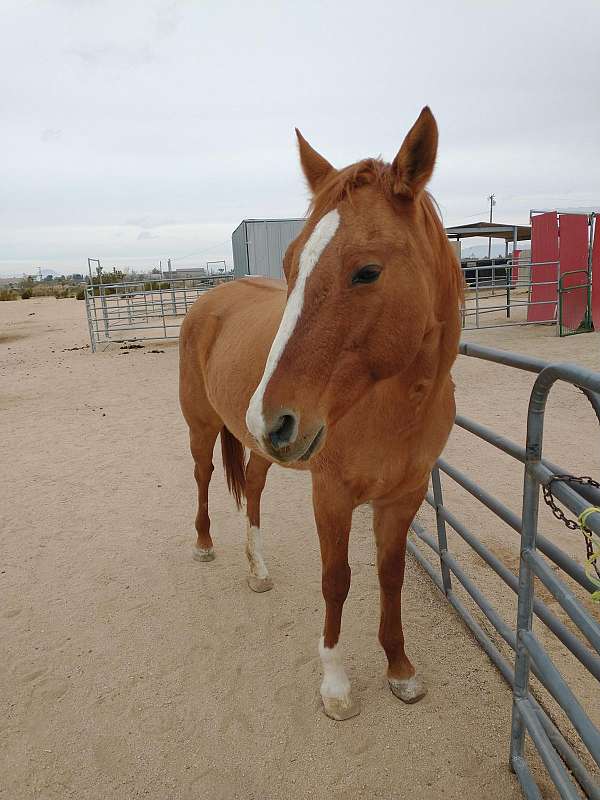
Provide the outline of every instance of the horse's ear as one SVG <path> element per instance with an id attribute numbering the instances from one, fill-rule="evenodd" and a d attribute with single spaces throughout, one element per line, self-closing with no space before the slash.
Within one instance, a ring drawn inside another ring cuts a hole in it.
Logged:
<path id="1" fill-rule="evenodd" d="M 437 151 L 438 139 L 438 130 L 436 121 L 430 109 L 427 105 L 422 110 L 417 120 L 407 135 L 399 151 L 392 164 L 393 178 L 393 190 L 395 194 L 406 199 L 414 199 L 424 189 L 430 178 L 434 168 Z"/>
<path id="2" fill-rule="evenodd" d="M 300 160 L 304 174 L 311 190 L 314 194 L 327 176 L 331 173 L 335 171 L 333 166 L 313 148 L 304 138 L 296 127 L 296 133 L 298 140 Z"/>

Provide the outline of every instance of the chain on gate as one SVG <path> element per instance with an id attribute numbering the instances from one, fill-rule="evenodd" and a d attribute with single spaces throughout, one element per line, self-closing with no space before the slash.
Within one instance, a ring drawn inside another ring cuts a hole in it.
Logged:
<path id="1" fill-rule="evenodd" d="M 570 530 L 580 530 L 584 538 L 586 550 L 585 572 L 588 578 L 598 589 L 591 594 L 593 600 L 600 602 L 600 541 L 586 525 L 587 517 L 596 512 L 600 513 L 600 507 L 590 506 L 581 513 L 577 520 L 568 519 L 563 511 L 557 505 L 552 492 L 552 485 L 554 481 L 563 481 L 569 483 L 576 483 L 583 486 L 590 486 L 600 490 L 600 483 L 588 476 L 577 477 L 569 475 L 555 475 L 547 483 L 542 484 L 542 488 L 544 500 L 551 510 L 554 516 Z"/>

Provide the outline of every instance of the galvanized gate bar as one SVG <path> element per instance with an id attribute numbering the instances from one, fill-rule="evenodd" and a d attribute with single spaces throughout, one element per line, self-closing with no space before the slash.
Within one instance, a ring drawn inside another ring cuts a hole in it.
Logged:
<path id="1" fill-rule="evenodd" d="M 448 566 L 464 588 L 485 614 L 497 631 L 512 649 L 516 649 L 516 637 L 509 625 L 505 622 L 475 583 L 470 579 L 452 554 L 447 551 L 442 553 L 429 533 L 423 531 L 417 535 L 425 542 L 441 557 L 444 563 Z"/>
<path id="2" fill-rule="evenodd" d="M 540 599 L 534 598 L 534 612 L 542 621 L 596 678 L 600 682 L 600 657 L 596 655 L 561 622 Z M 478 554 L 514 592 L 518 592 L 518 577 L 508 569 L 501 560 L 492 553 L 462 522 L 458 520 L 450 510 L 443 506 L 438 509 L 440 515 Z M 426 499 L 429 504 L 433 506 L 433 497 L 429 492 Z M 429 543 L 424 537 L 419 534 L 420 538 Z"/>
<path id="3" fill-rule="evenodd" d="M 511 756 L 524 756 L 524 730 L 522 722 L 522 711 L 517 704 L 529 696 L 528 683 L 532 650 L 536 653 L 536 664 L 543 677 L 546 686 L 561 705 L 578 731 L 593 757 L 598 762 L 600 737 L 597 732 L 590 734 L 590 729 L 595 730 L 593 725 L 579 704 L 569 704 L 568 700 L 574 697 L 561 677 L 549 660 L 540 659 L 540 654 L 528 637 L 532 629 L 533 595 L 534 590 L 532 561 L 529 557 L 536 547 L 540 481 L 535 473 L 536 466 L 547 472 L 541 463 L 545 407 L 550 390 L 559 379 L 596 393 L 600 388 L 600 376 L 575 365 L 567 364 L 559 364 L 546 366 L 536 378 L 530 397 L 527 421 L 526 459 L 524 480 L 521 549 L 517 622 L 517 653 L 516 657 Z M 562 487 L 569 494 L 573 495 L 570 501 L 575 502 L 579 499 L 575 493 Z"/>
<path id="4" fill-rule="evenodd" d="M 563 609 L 586 637 L 596 651 L 600 653 L 600 629 L 598 625 L 584 609 L 572 593 L 554 574 L 534 550 L 527 549 L 523 552 L 523 557 L 531 569 L 553 595 Z"/>
<path id="5" fill-rule="evenodd" d="M 492 348 L 474 343 L 461 341 L 459 345 L 459 353 L 465 355 L 531 372 L 539 373 L 549 365 L 549 362 L 535 357 Z"/>
<path id="6" fill-rule="evenodd" d="M 563 800 L 580 800 L 579 793 L 570 779 L 566 770 L 557 755 L 550 741 L 526 699 L 522 698 L 515 701 L 516 709 L 520 719 L 524 722 L 560 795 Z M 522 755 L 516 758 L 523 759 Z"/>
<path id="7" fill-rule="evenodd" d="M 520 631 L 519 636 L 530 657 L 534 662 L 543 683 L 561 706 L 586 745 L 596 763 L 600 765 L 600 733 L 589 719 L 580 704 L 539 642 L 531 631 Z"/>
<path id="8" fill-rule="evenodd" d="M 454 591 L 444 592 L 444 587 L 439 575 L 413 542 L 409 540 L 407 544 L 408 550 L 429 575 L 437 587 L 447 596 L 448 600 L 467 625 L 488 656 L 497 667 L 511 689 L 514 684 L 514 671 L 487 634 L 466 608 Z M 600 788 L 568 743 L 532 695 L 529 699 L 547 735 L 579 782 L 590 800 L 600 800 Z M 411 527 L 418 537 L 439 554 L 439 549 L 433 546 L 433 541 L 421 523 L 415 518 Z M 536 794 L 526 794 L 528 798 Z"/>
<path id="9" fill-rule="evenodd" d="M 512 511 L 458 469 L 448 464 L 445 460 L 440 458 L 438 462 L 439 468 L 492 511 L 520 535 L 522 527 L 521 519 Z M 538 534 L 538 541 L 539 549 L 576 581 L 590 592 L 594 590 L 593 586 L 582 567 L 548 539 Z"/>
<path id="10" fill-rule="evenodd" d="M 437 545 L 429 533 L 422 529 L 418 530 L 414 528 L 419 538 L 423 541 L 442 558 L 443 562 L 450 568 L 461 584 L 490 621 L 495 629 L 511 648 L 516 651 L 517 646 L 516 635 L 505 621 L 498 613 L 482 592 L 466 574 L 462 568 L 451 554 L 446 551 L 442 556 Z M 538 673 L 537 666 L 533 665 L 533 671 L 540 681 L 544 684 L 544 676 Z"/>
<path id="11" fill-rule="evenodd" d="M 514 757 L 512 763 L 513 768 L 525 792 L 525 796 L 531 800 L 544 800 L 539 790 L 525 759 L 520 757 Z"/>
<path id="12" fill-rule="evenodd" d="M 447 573 L 443 580 L 413 540 L 408 541 L 409 549 L 443 592 L 513 689 L 513 712 L 510 762 L 518 777 L 526 797 L 540 799 L 540 794 L 524 753 L 524 733 L 528 731 L 561 797 L 578 799 L 579 793 L 572 780 L 572 775 L 589 799 L 600 800 L 600 786 L 529 691 L 529 674 L 531 670 L 565 711 L 592 757 L 600 765 L 600 734 L 531 630 L 532 618 L 534 612 L 576 657 L 596 680 L 600 679 L 600 659 L 534 595 L 533 574 L 538 574 L 572 620 L 600 653 L 600 627 L 535 550 L 537 545 L 568 574 L 590 591 L 595 588 L 579 565 L 558 547 L 537 534 L 537 520 L 540 483 L 565 472 L 542 457 L 543 411 L 549 390 L 557 380 L 564 380 L 581 388 L 591 401 L 595 414 L 600 408 L 600 375 L 570 364 L 549 365 L 542 360 L 463 343 L 461 353 L 539 374 L 530 397 L 527 443 L 525 449 L 479 424 L 459 415 L 457 424 L 521 462 L 525 461 L 522 519 L 456 468 L 440 458 L 438 467 L 522 535 L 519 579 L 444 506 L 439 470 L 436 466 L 432 473 L 433 490 L 426 499 L 436 511 L 437 543 L 417 519 L 412 523 L 416 536 L 439 555 L 441 571 Z M 470 545 L 519 596 L 516 634 L 448 550 L 446 522 Z M 514 672 L 493 642 L 451 587 L 451 571 L 502 637 L 516 652 Z M 597 503 L 599 492 L 578 486 L 576 490 L 566 482 L 555 481 L 552 492 L 575 515 Z M 588 528 L 600 532 L 600 514 L 590 514 Z"/>
<path id="13" fill-rule="evenodd" d="M 556 481 L 551 488 L 553 492 L 572 512 L 578 516 L 589 507 L 589 503 L 584 501 L 576 491 L 571 487 L 560 481 Z M 543 484 L 549 481 L 553 477 L 553 473 L 541 462 L 531 462 L 528 468 L 539 483 Z M 587 517 L 586 523 L 586 527 L 600 535 L 600 512 L 594 512 Z"/>
<path id="14" fill-rule="evenodd" d="M 455 420 L 456 425 L 493 445 L 493 446 L 520 461 L 524 464 L 526 459 L 526 449 L 482 424 L 457 413 Z M 591 486 L 575 484 L 572 488 L 592 504 L 600 506 L 600 489 Z M 568 471 L 543 457 L 540 462 L 554 475 L 566 475 Z M 596 399 L 600 400 L 597 395 L 593 395 Z"/>

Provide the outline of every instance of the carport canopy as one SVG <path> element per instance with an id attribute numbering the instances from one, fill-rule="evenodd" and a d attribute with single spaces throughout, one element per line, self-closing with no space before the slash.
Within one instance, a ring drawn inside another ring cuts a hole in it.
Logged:
<path id="1" fill-rule="evenodd" d="M 531 226 L 527 225 L 514 225 L 498 223 L 480 222 L 463 225 L 447 227 L 445 230 L 448 238 L 459 240 L 465 238 L 483 237 L 488 238 L 498 238 L 503 239 L 506 243 L 511 242 L 515 243 L 521 241 L 530 241 L 531 237 Z"/>

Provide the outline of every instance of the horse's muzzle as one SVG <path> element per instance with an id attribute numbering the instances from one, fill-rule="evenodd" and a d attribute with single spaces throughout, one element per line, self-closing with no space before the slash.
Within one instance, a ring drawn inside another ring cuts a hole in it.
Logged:
<path id="1" fill-rule="evenodd" d="M 321 420 L 315 421 L 306 428 L 301 424 L 300 415 L 294 411 L 285 409 L 275 416 L 272 422 L 267 428 L 266 435 L 263 439 L 262 445 L 267 454 L 281 463 L 291 463 L 299 461 L 308 462 L 321 447 L 325 438 L 326 427 Z"/>

